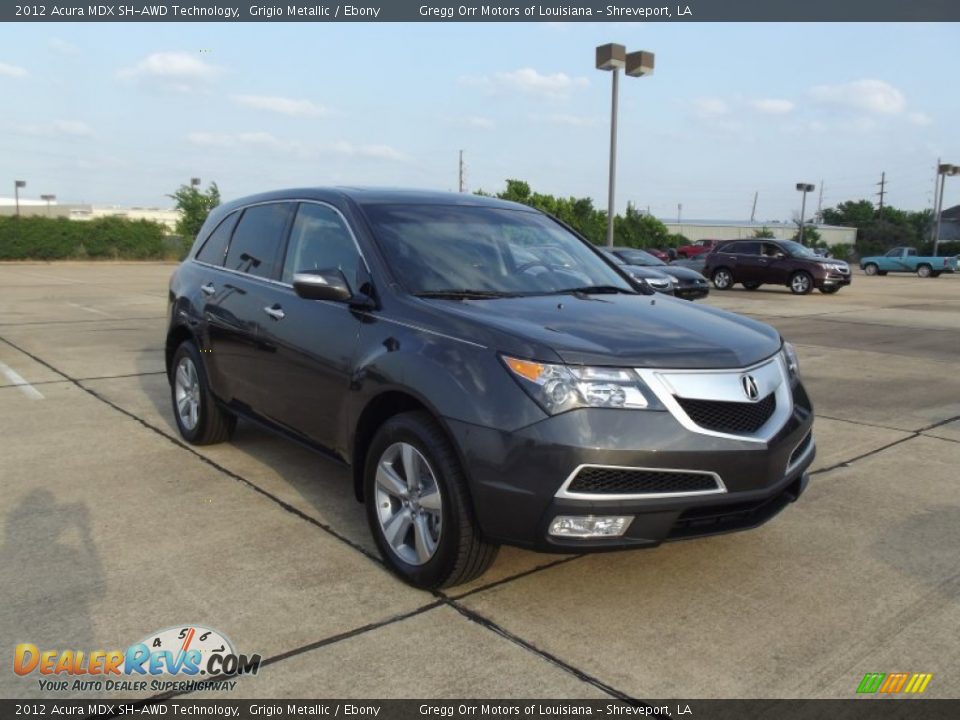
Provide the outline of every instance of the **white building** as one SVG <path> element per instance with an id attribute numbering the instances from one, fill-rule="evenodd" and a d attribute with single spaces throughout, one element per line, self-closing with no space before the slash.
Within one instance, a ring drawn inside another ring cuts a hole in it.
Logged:
<path id="1" fill-rule="evenodd" d="M 776 239 L 792 239 L 797 231 L 797 226 L 793 223 L 770 222 L 690 220 L 681 221 L 661 219 L 671 233 L 679 233 L 694 241 L 704 239 L 733 240 L 754 237 L 756 230 L 769 229 Z M 854 245 L 856 238 L 857 229 L 853 227 L 836 226 L 812 223 L 805 226 L 814 228 L 818 231 L 821 241 L 829 245 L 841 244 Z"/>

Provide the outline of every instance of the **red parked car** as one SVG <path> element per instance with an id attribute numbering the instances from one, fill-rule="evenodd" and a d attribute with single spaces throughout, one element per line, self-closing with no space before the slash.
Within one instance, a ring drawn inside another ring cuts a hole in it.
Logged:
<path id="1" fill-rule="evenodd" d="M 683 258 L 692 258 L 702 254 L 708 253 L 714 250 L 722 241 L 714 239 L 702 239 L 688 245 L 681 246 L 677 248 L 677 256 Z"/>

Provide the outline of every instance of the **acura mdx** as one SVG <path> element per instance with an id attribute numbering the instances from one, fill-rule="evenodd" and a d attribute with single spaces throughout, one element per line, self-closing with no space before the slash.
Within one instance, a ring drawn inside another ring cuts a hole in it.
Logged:
<path id="1" fill-rule="evenodd" d="M 502 543 L 540 551 L 576 553 L 655 546 L 666 541 L 747 529 L 769 520 L 804 491 L 814 453 L 812 405 L 800 378 L 797 355 L 773 328 L 754 320 L 658 294 L 629 278 L 613 261 L 561 222 L 529 207 L 485 197 L 414 191 L 338 188 L 277 191 L 233 201 L 214 209 L 170 283 L 166 359 L 174 417 L 182 438 L 197 445 L 228 440 L 239 417 L 280 433 L 351 467 L 353 487 L 386 565 L 414 586 L 434 588 L 459 584 L 484 573 Z"/>

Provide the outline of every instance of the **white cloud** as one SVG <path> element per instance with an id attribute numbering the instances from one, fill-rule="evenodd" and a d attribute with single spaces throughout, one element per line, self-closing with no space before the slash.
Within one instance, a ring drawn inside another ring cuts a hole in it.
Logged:
<path id="1" fill-rule="evenodd" d="M 457 125 L 469 128 L 487 130 L 491 130 L 495 128 L 495 124 L 494 121 L 488 118 L 480 116 L 468 116 L 460 118 L 455 121 Z"/>
<path id="2" fill-rule="evenodd" d="M 205 62 L 192 53 L 175 51 L 154 53 L 147 56 L 134 66 L 122 69 L 118 73 L 118 77 L 128 80 L 154 81 L 175 90 L 187 92 L 213 80 L 223 72 L 222 68 Z"/>
<path id="3" fill-rule="evenodd" d="M 921 112 L 912 112 L 907 115 L 908 121 L 919 126 L 928 126 L 933 123 L 933 119 L 925 113 Z"/>
<path id="4" fill-rule="evenodd" d="M 298 99 L 275 96 L 235 95 L 232 99 L 238 104 L 255 109 L 278 113 L 292 116 L 313 117 L 320 117 L 327 114 L 327 109 L 306 99 Z"/>
<path id="5" fill-rule="evenodd" d="M 393 147 L 383 144 L 358 144 L 342 141 L 321 145 L 311 145 L 296 141 L 283 141 L 266 131 L 251 131 L 253 132 L 225 133 L 192 132 L 187 135 L 187 140 L 192 144 L 205 147 L 224 148 L 268 149 L 272 151 L 294 155 L 301 158 L 314 158 L 328 156 L 355 157 L 395 161 L 405 160 L 405 156 Z"/>
<path id="6" fill-rule="evenodd" d="M 825 105 L 874 114 L 897 114 L 906 110 L 906 99 L 901 91 L 889 83 L 874 79 L 863 79 L 847 83 L 816 86 L 810 89 L 809 94 L 814 101 Z"/>
<path id="7" fill-rule="evenodd" d="M 604 119 L 596 116 L 588 116 L 558 113 L 545 116 L 542 119 L 550 124 L 574 127 L 595 127 L 604 124 Z"/>
<path id="8" fill-rule="evenodd" d="M 56 52 L 65 55 L 75 55 L 79 53 L 79 48 L 73 44 L 59 38 L 52 38 L 48 43 L 50 48 Z"/>
<path id="9" fill-rule="evenodd" d="M 24 68 L 0 62 L 0 76 L 13 77 L 15 78 L 24 77 L 28 74 Z"/>
<path id="10" fill-rule="evenodd" d="M 794 103 L 790 100 L 773 98 L 766 98 L 764 99 L 757 99 L 750 102 L 751 107 L 756 111 L 767 114 L 780 115 L 787 114 L 793 111 L 795 107 Z"/>
<path id="11" fill-rule="evenodd" d="M 532 68 L 523 68 L 512 71 L 497 73 L 491 76 L 460 76 L 459 81 L 462 85 L 482 87 L 492 92 L 516 92 L 557 99 L 565 98 L 575 89 L 589 86 L 589 81 L 583 77 L 573 77 L 561 72 L 550 74 L 543 74 Z"/>
<path id="12" fill-rule="evenodd" d="M 703 119 L 711 119 L 725 116 L 730 113 L 730 108 L 726 101 L 715 97 L 698 98 L 693 101 L 693 108 L 694 114 Z"/>
<path id="13" fill-rule="evenodd" d="M 20 129 L 24 134 L 41 137 L 52 138 L 75 138 L 88 137 L 94 134 L 92 128 L 85 123 L 78 121 L 61 120 L 48 123 L 23 126 Z"/>

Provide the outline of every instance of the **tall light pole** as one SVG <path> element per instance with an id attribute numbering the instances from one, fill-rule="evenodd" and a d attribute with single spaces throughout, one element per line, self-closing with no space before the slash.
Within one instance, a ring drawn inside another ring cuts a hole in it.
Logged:
<path id="1" fill-rule="evenodd" d="M 15 180 L 15 208 L 16 216 L 20 217 L 19 200 L 19 189 L 26 187 L 26 181 L 22 180 Z"/>
<path id="2" fill-rule="evenodd" d="M 804 244 L 805 205 L 807 193 L 812 192 L 815 188 L 814 184 L 804 183 L 796 183 L 796 190 L 802 192 L 802 205 L 800 217 L 799 237 L 800 245 Z"/>
<path id="3" fill-rule="evenodd" d="M 50 216 L 50 206 L 52 201 L 56 199 L 56 194 L 41 194 L 41 199 L 47 202 L 47 215 Z"/>
<path id="4" fill-rule="evenodd" d="M 654 54 L 646 51 L 627 53 L 624 45 L 614 44 L 605 44 L 596 48 L 596 68 L 612 72 L 611 126 L 608 195 L 608 210 L 607 247 L 614 247 L 615 192 L 619 79 L 619 71 L 623 68 L 628 76 L 639 77 L 652 74 L 654 67 Z"/>
<path id="5" fill-rule="evenodd" d="M 945 179 L 946 176 L 960 175 L 960 166 L 942 163 L 938 165 L 938 175 L 940 182 L 938 196 L 936 200 L 935 215 L 935 225 L 933 249 L 933 255 L 937 257 L 940 237 L 941 221 Z"/>

